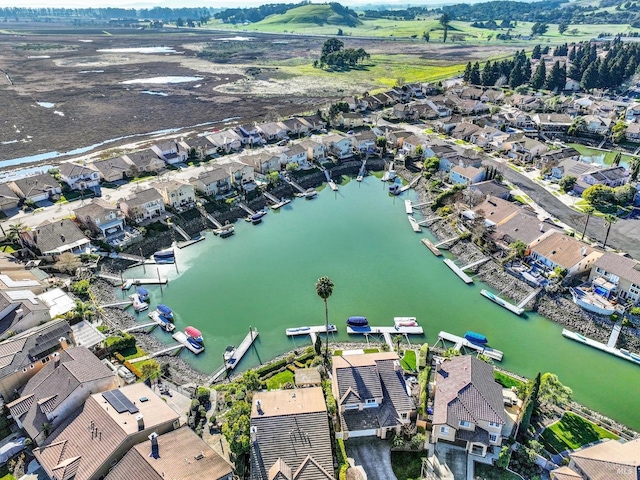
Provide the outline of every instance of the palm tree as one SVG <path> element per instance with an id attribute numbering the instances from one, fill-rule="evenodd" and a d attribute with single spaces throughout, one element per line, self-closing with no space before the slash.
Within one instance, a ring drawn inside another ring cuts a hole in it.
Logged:
<path id="1" fill-rule="evenodd" d="M 604 216 L 604 220 L 607 227 L 606 235 L 603 244 L 603 249 L 606 249 L 606 246 L 611 227 L 618 219 L 615 215 L 608 214 Z"/>
<path id="2" fill-rule="evenodd" d="M 71 321 L 72 320 L 80 318 L 80 319 L 85 320 L 92 317 L 95 313 L 94 306 L 90 303 L 81 301 L 76 299 L 76 305 L 74 309 L 67 313 L 67 315 Z"/>
<path id="3" fill-rule="evenodd" d="M 333 291 L 334 285 L 331 279 L 326 276 L 321 276 L 317 281 L 315 285 L 316 294 L 323 300 L 325 307 L 325 323 L 327 339 L 325 347 L 325 362 L 328 361 L 329 331 L 328 308 L 327 299 L 332 295 Z"/>
<path id="4" fill-rule="evenodd" d="M 583 210 L 586 215 L 586 219 L 584 229 L 582 233 L 581 241 L 582 240 L 584 240 L 585 235 L 589 221 L 590 217 L 593 213 L 596 210 L 591 206 L 586 206 Z"/>
<path id="5" fill-rule="evenodd" d="M 13 243 L 20 243 L 21 237 L 22 234 L 28 231 L 28 227 L 21 223 L 17 223 L 9 226 L 6 236 L 7 240 Z"/>

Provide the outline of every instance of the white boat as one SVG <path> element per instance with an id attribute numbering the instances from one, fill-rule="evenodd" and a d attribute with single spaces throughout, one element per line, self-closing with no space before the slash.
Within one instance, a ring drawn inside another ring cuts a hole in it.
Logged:
<path id="1" fill-rule="evenodd" d="M 394 317 L 394 324 L 399 327 L 401 326 L 405 327 L 409 327 L 418 326 L 418 322 L 416 321 L 416 317 Z"/>
<path id="2" fill-rule="evenodd" d="M 615 313 L 616 309 L 615 305 L 605 298 L 595 293 L 579 288 L 572 288 L 571 292 L 574 303 L 587 310 L 602 315 L 610 315 Z"/>
<path id="3" fill-rule="evenodd" d="M 128 280 L 125 280 L 121 287 L 121 288 L 123 291 L 127 291 L 132 287 L 133 283 L 134 282 L 130 279 L 126 279 Z"/>
<path id="4" fill-rule="evenodd" d="M 141 301 L 137 292 L 129 297 L 130 298 L 132 299 L 132 303 L 133 307 L 136 312 L 140 312 L 148 309 L 149 307 L 148 303 Z"/>
<path id="5" fill-rule="evenodd" d="M 153 254 L 153 258 L 156 264 L 170 264 L 175 263 L 175 253 L 172 247 L 164 250 L 158 251 Z"/>

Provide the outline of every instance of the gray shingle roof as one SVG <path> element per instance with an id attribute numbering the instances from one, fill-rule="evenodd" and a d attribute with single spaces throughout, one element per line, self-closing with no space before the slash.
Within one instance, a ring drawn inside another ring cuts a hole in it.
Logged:
<path id="1" fill-rule="evenodd" d="M 91 164 L 97 169 L 97 170 L 101 172 L 103 176 L 108 176 L 115 172 L 119 173 L 120 175 L 129 173 L 132 169 L 132 165 L 126 161 L 121 157 L 116 157 L 111 159 L 96 161 Z"/>
<path id="2" fill-rule="evenodd" d="M 86 244 L 88 241 L 80 229 L 76 226 L 74 222 L 68 219 L 63 220 L 50 223 L 45 223 L 26 233 L 41 252 L 52 252 L 63 246 L 86 240 Z"/>
<path id="3" fill-rule="evenodd" d="M 5 183 L 0 183 L 0 210 L 6 206 L 12 206 L 18 201 L 18 197 L 14 191 Z"/>
<path id="4" fill-rule="evenodd" d="M 15 180 L 13 183 L 22 194 L 27 198 L 50 192 L 53 189 L 60 188 L 60 183 L 47 173 L 40 174 Z"/>
<path id="5" fill-rule="evenodd" d="M 147 189 L 138 191 L 133 194 L 125 199 L 125 203 L 131 208 L 137 206 L 143 205 L 149 202 L 156 200 L 162 201 L 162 195 L 154 188 L 149 188 Z"/>
<path id="6" fill-rule="evenodd" d="M 65 162 L 60 165 L 59 170 L 61 175 L 65 177 L 76 177 L 86 175 L 90 175 L 97 171 L 87 166 L 71 162 Z"/>
<path id="7" fill-rule="evenodd" d="M 150 149 L 134 152 L 127 154 L 127 158 L 138 168 L 145 168 L 149 166 L 152 162 L 155 163 L 162 160 L 158 157 L 154 151 Z"/>
<path id="8" fill-rule="evenodd" d="M 598 267 L 623 279 L 630 281 L 636 285 L 640 285 L 640 262 L 633 259 L 609 252 L 605 252 L 601 257 L 596 260 L 594 266 Z"/>

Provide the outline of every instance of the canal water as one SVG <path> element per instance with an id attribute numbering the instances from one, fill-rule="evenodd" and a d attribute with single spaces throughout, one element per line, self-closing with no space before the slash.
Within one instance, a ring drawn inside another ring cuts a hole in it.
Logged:
<path id="1" fill-rule="evenodd" d="M 270 212 L 260 226 L 238 221 L 234 237 L 223 239 L 208 234 L 206 240 L 177 252 L 178 274 L 174 265 L 147 267 L 146 276 L 156 276 L 156 269 L 171 280 L 161 296 L 160 288 L 152 287 L 150 304 L 165 303 L 174 309 L 178 330 L 192 324 L 202 331 L 207 351 L 197 357 L 185 350 L 180 355 L 199 370 L 210 374 L 222 364 L 222 355 L 226 345 L 239 345 L 251 325 L 260 331 L 256 345 L 241 362 L 239 369 L 253 367 L 295 347 L 301 349 L 311 343 L 308 339 L 285 337 L 285 328 L 324 324 L 324 307 L 314 288 L 316 278 L 327 274 L 336 286 L 328 302 L 330 321 L 340 328 L 335 340 L 348 340 L 344 321 L 351 315 L 367 316 L 371 325 L 392 326 L 394 316 L 415 316 L 426 332 L 423 338 L 410 337 L 412 341 L 434 343 L 440 330 L 462 336 L 468 329 L 487 335 L 491 347 L 504 351 L 503 367 L 528 377 L 540 372 L 555 372 L 562 382 L 573 389 L 576 400 L 636 429 L 640 429 L 640 367 L 562 337 L 559 325 L 531 312 L 520 318 L 480 296 L 482 284 L 466 285 L 422 244 L 407 222 L 403 199 L 415 195 L 412 190 L 397 198 L 388 195 L 385 184 L 371 175 L 361 183 L 351 180 L 336 193 L 324 188 L 315 200 L 297 199 L 278 212 Z M 165 343 L 172 343 L 170 335 L 157 329 L 155 335 Z M 126 276 L 145 276 L 140 267 Z"/>

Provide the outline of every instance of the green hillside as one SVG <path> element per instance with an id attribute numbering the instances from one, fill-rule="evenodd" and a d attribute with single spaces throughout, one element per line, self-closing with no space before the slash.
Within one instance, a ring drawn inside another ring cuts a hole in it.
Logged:
<path id="1" fill-rule="evenodd" d="M 259 22 L 253 25 L 260 27 L 262 26 L 266 27 L 279 25 L 293 27 L 297 25 L 315 25 L 319 26 L 328 25 L 354 27 L 362 24 L 355 12 L 336 3 L 329 4 L 309 4 L 293 8 L 282 14 L 274 14 Z"/>

